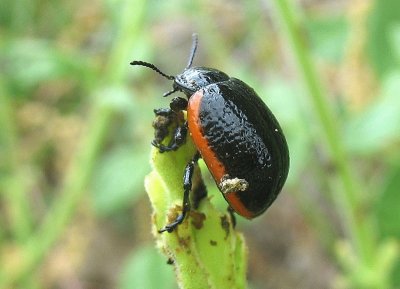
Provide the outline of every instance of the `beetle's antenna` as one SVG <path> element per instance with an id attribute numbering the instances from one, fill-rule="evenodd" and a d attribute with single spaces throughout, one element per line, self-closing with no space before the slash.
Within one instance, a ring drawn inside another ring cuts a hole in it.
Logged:
<path id="1" fill-rule="evenodd" d="M 192 36 L 192 46 L 190 54 L 188 63 L 186 67 L 186 69 L 190 68 L 193 62 L 194 57 L 197 49 L 198 43 L 198 35 L 195 33 L 193 33 Z"/>
<path id="2" fill-rule="evenodd" d="M 168 75 L 159 70 L 155 65 L 147 62 L 141 61 L 133 61 L 129 64 L 134 65 L 144 66 L 150 68 L 166 78 L 170 80 L 174 80 L 175 78 L 175 76 Z"/>

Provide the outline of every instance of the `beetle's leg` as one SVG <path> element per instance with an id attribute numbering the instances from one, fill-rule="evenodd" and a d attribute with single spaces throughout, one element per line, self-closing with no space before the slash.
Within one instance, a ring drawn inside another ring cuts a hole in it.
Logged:
<path id="1" fill-rule="evenodd" d="M 153 141 L 151 142 L 153 146 L 158 147 L 161 153 L 165 151 L 176 150 L 180 145 L 184 143 L 185 138 L 187 130 L 187 126 L 184 122 L 183 113 L 180 111 L 176 112 L 169 108 L 163 108 L 159 109 L 155 109 L 154 112 L 156 116 L 155 120 L 153 122 L 153 126 L 155 130 L 154 137 Z M 170 134 L 170 126 L 175 127 L 173 134 L 168 145 L 163 145 L 162 143 L 165 138 Z M 178 146 L 174 144 L 178 142 Z"/>
<path id="2" fill-rule="evenodd" d="M 182 124 L 184 125 L 179 126 L 175 129 L 174 134 L 169 144 L 168 145 L 164 145 L 160 143 L 159 144 L 152 142 L 152 144 L 158 148 L 159 148 L 159 152 L 162 153 L 168 151 L 174 151 L 176 150 L 185 143 L 187 134 L 188 126 L 187 128 L 187 123 L 186 121 Z"/>
<path id="3" fill-rule="evenodd" d="M 236 218 L 234 213 L 235 213 L 233 209 L 232 210 L 232 206 L 231 208 L 229 205 L 227 209 L 231 219 L 233 229 L 234 228 L 236 227 Z"/>
<path id="4" fill-rule="evenodd" d="M 203 180 L 200 177 L 200 179 L 196 184 L 196 185 L 192 190 L 192 195 L 191 200 L 192 202 L 191 207 L 195 209 L 196 209 L 199 207 L 200 201 L 206 197 L 207 195 L 207 189 L 205 185 Z"/>
<path id="5" fill-rule="evenodd" d="M 157 147 L 168 135 L 169 131 L 168 128 L 173 122 L 177 122 L 177 118 L 174 112 L 169 108 L 161 108 L 159 109 L 154 109 L 154 112 L 156 117 L 152 125 L 155 130 L 154 133 L 154 139 L 152 142 L 153 145 Z"/>
<path id="6" fill-rule="evenodd" d="M 185 143 L 188 128 L 187 127 L 187 121 L 180 125 L 180 121 L 179 114 L 182 114 L 182 110 L 186 109 L 188 103 L 186 99 L 180 97 L 176 97 L 171 100 L 170 109 L 163 109 L 155 110 L 156 115 L 167 119 L 167 121 L 162 122 L 156 129 L 156 133 L 158 129 L 159 137 L 156 136 L 154 140 L 152 141 L 152 145 L 159 148 L 160 153 L 177 150 L 179 147 Z M 168 128 L 171 123 L 175 122 L 177 126 L 174 131 L 172 138 L 168 145 L 164 145 L 160 142 L 168 135 Z M 156 126 L 153 124 L 154 128 Z"/>
<path id="7" fill-rule="evenodd" d="M 185 99 L 181 97 L 175 97 L 171 100 L 170 105 L 170 109 L 176 112 L 178 112 L 184 110 L 186 110 L 188 105 L 188 101 Z"/>
<path id="8" fill-rule="evenodd" d="M 196 163 L 200 157 L 200 156 L 199 152 L 197 152 L 192 159 L 186 166 L 184 173 L 183 180 L 183 185 L 184 193 L 183 198 L 182 211 L 173 222 L 167 225 L 163 228 L 158 231 L 160 233 L 167 231 L 167 232 L 171 233 L 178 225 L 182 223 L 185 218 L 186 214 L 190 211 L 190 205 L 189 194 L 192 188 L 192 179 Z"/>

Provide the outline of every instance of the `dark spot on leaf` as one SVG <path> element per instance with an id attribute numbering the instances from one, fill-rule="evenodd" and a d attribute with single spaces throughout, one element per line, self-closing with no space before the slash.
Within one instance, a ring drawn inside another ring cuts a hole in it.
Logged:
<path id="1" fill-rule="evenodd" d="M 210 241 L 210 245 L 215 246 L 217 246 L 217 241 L 211 240 Z"/>
<path id="2" fill-rule="evenodd" d="M 169 257 L 167 261 L 167 264 L 170 265 L 174 264 L 174 259 L 171 257 Z"/>
<path id="3" fill-rule="evenodd" d="M 191 240 L 190 236 L 189 236 L 185 238 L 178 237 L 178 240 L 181 247 L 188 248 L 189 246 L 189 244 Z"/>
<path id="4" fill-rule="evenodd" d="M 196 229 L 201 229 L 203 226 L 204 220 L 206 219 L 206 215 L 203 213 L 195 211 L 191 211 L 190 213 L 192 224 Z"/>

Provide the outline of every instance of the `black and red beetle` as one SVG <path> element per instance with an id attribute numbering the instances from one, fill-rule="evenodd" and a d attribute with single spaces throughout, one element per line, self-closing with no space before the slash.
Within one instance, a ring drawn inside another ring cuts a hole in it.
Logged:
<path id="1" fill-rule="evenodd" d="M 197 46 L 197 37 L 194 33 L 192 48 L 188 63 L 184 71 L 176 76 L 171 76 L 162 72 L 153 64 L 141 61 L 133 61 L 130 65 L 138 65 L 150 68 L 168 79 L 173 80 L 173 89 L 163 95 L 167 96 L 178 91 L 183 92 L 187 98 L 176 97 L 172 99 L 169 109 L 163 109 L 155 110 L 156 114 L 163 115 L 173 115 L 183 110 L 187 110 L 187 120 L 175 130 L 172 141 L 167 146 L 161 143 L 162 139 L 155 139 L 152 143 L 162 152 L 176 150 L 185 142 L 188 130 L 198 151 L 187 165 L 183 176 L 183 209 L 174 222 L 165 226 L 158 232 L 172 232 L 183 220 L 190 209 L 189 194 L 192 186 L 191 181 L 195 165 L 199 158 L 203 159 L 224 197 L 229 204 L 231 210 L 246 218 L 251 219 L 263 213 L 273 202 L 281 190 L 287 178 L 289 167 L 289 156 L 288 147 L 280 125 L 272 113 L 252 88 L 240 80 L 229 76 L 223 72 L 215 69 L 203 67 L 191 67 Z"/>

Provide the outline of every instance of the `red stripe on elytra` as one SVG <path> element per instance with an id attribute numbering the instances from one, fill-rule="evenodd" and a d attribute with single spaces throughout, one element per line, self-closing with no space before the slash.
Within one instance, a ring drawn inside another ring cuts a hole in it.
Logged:
<path id="1" fill-rule="evenodd" d="M 220 161 L 213 150 L 211 149 L 207 140 L 204 136 L 199 116 L 200 109 L 203 96 L 203 91 L 199 90 L 190 97 L 187 110 L 188 124 L 189 130 L 192 137 L 193 141 L 201 155 L 209 170 L 216 182 L 220 183 L 222 178 L 226 173 L 225 167 Z M 240 200 L 236 192 L 231 192 L 224 195 L 224 196 L 233 210 L 242 216 L 250 219 L 254 217 L 254 214 L 247 209 Z"/>

